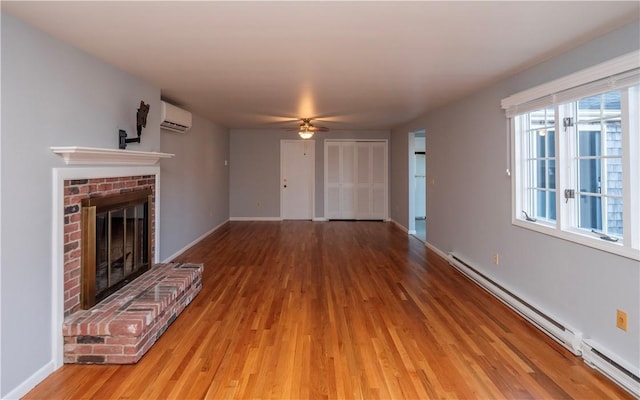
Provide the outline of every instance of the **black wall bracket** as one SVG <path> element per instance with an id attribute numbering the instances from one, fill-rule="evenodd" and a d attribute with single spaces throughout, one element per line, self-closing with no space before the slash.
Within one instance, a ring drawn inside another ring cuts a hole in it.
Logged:
<path id="1" fill-rule="evenodd" d="M 147 117 L 150 107 L 149 105 L 144 103 L 144 101 L 140 101 L 140 107 L 137 111 L 136 116 L 136 122 L 137 137 L 131 138 L 127 138 L 127 132 L 124 130 L 119 130 L 119 149 L 126 149 L 128 143 L 141 143 L 141 138 L 142 128 L 146 127 Z"/>
<path id="2" fill-rule="evenodd" d="M 122 150 L 126 149 L 128 143 L 132 143 L 137 142 L 135 143 L 140 143 L 140 132 L 138 136 L 138 137 L 131 138 L 127 138 L 127 132 L 123 130 L 119 130 L 119 149 L 123 149 Z"/>

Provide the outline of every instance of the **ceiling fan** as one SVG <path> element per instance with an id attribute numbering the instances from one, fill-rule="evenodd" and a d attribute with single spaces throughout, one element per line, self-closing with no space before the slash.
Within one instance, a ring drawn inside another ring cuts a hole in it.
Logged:
<path id="1" fill-rule="evenodd" d="M 312 137 L 315 132 L 322 132 L 329 131 L 329 128 L 321 126 L 314 126 L 311 122 L 312 118 L 301 118 L 299 127 L 295 128 L 284 128 L 290 130 L 297 130 L 299 135 L 303 139 L 308 139 Z"/>

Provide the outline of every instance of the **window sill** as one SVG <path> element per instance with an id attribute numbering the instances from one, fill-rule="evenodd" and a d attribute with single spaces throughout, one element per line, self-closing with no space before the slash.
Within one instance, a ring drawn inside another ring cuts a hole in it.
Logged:
<path id="1" fill-rule="evenodd" d="M 563 231 L 543 223 L 526 221 L 518 219 L 513 219 L 512 224 L 519 227 L 537 232 L 586 246 L 592 248 L 634 260 L 640 261 L 640 250 L 627 247 L 620 243 L 607 242 L 594 236 L 585 235 L 581 233 L 568 231 Z"/>

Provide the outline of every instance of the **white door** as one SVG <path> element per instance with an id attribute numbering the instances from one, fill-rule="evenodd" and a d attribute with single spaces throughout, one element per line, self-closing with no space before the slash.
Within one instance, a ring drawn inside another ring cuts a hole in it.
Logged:
<path id="1" fill-rule="evenodd" d="M 325 217 L 329 219 L 353 219 L 356 217 L 355 212 L 355 142 L 332 142 L 326 141 L 325 146 Z"/>
<path id="2" fill-rule="evenodd" d="M 387 141 L 325 141 L 325 217 L 329 219 L 386 219 L 387 205 Z"/>
<path id="3" fill-rule="evenodd" d="M 313 219 L 314 193 L 314 164 L 315 142 L 311 140 L 281 140 L 281 219 L 299 219 L 308 220 Z"/>
<path id="4" fill-rule="evenodd" d="M 342 195 L 341 190 L 341 160 L 342 148 L 340 143 L 335 143 L 325 142 L 325 218 L 330 219 L 334 219 L 341 218 L 341 199 Z"/>
<path id="5" fill-rule="evenodd" d="M 386 142 L 358 142 L 356 155 L 357 157 L 357 183 L 356 181 L 357 188 L 356 197 L 357 201 L 356 218 L 377 220 L 386 218 L 387 191 L 387 171 Z"/>
<path id="6" fill-rule="evenodd" d="M 374 142 L 370 143 L 371 153 L 371 170 L 371 206 L 369 219 L 380 219 L 385 220 L 387 217 L 388 186 L 387 181 L 388 168 L 387 163 L 387 142 Z"/>
<path id="7" fill-rule="evenodd" d="M 341 161 L 341 219 L 356 219 L 356 192 L 355 188 L 356 176 L 356 147 L 354 142 L 344 142 L 341 147 L 342 154 Z"/>
<path id="8" fill-rule="evenodd" d="M 368 219 L 371 212 L 372 205 L 371 176 L 371 166 L 372 160 L 370 143 L 366 142 L 359 142 L 356 144 L 357 166 L 356 195 L 357 199 L 356 210 L 356 215 L 357 219 Z"/>

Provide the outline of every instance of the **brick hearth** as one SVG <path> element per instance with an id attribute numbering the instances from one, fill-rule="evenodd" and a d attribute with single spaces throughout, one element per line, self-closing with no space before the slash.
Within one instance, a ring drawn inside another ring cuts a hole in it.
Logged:
<path id="1" fill-rule="evenodd" d="M 65 318 L 63 327 L 64 343 L 64 363 L 128 364 L 137 362 L 148 350 L 198 293 L 202 287 L 202 264 L 188 264 L 171 263 L 155 265 L 151 270 L 89 310 L 78 311 Z"/>

